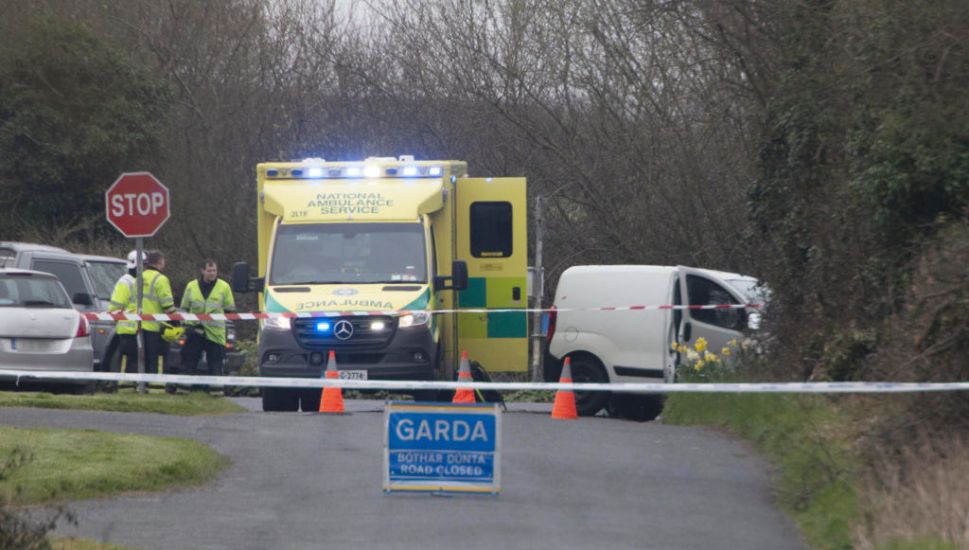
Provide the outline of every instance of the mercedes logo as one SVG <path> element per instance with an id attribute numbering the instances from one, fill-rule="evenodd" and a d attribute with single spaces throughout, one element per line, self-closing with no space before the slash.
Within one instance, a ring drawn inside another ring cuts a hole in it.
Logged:
<path id="1" fill-rule="evenodd" d="M 334 334 L 337 339 L 343 341 L 347 340 L 351 338 L 353 334 L 353 326 L 351 322 L 346 320 L 340 320 L 335 324 L 334 329 Z"/>

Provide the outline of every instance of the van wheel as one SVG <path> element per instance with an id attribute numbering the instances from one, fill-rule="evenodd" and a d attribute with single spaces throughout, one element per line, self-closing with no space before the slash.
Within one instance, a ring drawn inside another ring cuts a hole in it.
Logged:
<path id="1" fill-rule="evenodd" d="M 571 360 L 572 378 L 575 383 L 608 383 L 608 378 L 602 365 L 595 359 L 587 356 L 578 356 Z M 575 394 L 577 411 L 580 416 L 593 416 L 608 404 L 610 393 L 603 391 L 576 391 Z"/>
<path id="2" fill-rule="evenodd" d="M 295 412 L 299 410 L 300 400 L 300 396 L 298 390 L 289 388 L 262 388 L 262 397 L 263 411 L 268 412 Z"/>
<path id="3" fill-rule="evenodd" d="M 613 394 L 609 407 L 610 416 L 617 416 L 640 422 L 655 420 L 662 411 L 665 400 L 665 396 L 661 394 Z"/>

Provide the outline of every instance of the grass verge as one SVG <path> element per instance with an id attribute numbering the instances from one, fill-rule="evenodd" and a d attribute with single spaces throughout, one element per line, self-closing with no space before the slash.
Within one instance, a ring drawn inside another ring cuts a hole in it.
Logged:
<path id="1" fill-rule="evenodd" d="M 151 393 L 140 395 L 131 390 L 123 390 L 116 393 L 101 393 L 89 395 L 68 395 L 37 392 L 0 392 L 0 407 L 23 407 L 59 409 L 113 411 L 118 412 L 140 412 L 187 416 L 229 414 L 245 412 L 244 408 L 224 398 L 212 396 L 201 392 L 171 395 L 163 393 L 160 389 L 153 389 Z"/>
<path id="2" fill-rule="evenodd" d="M 25 450 L 32 459 L 0 482 L 0 491 L 13 505 L 48 504 L 74 500 L 103 497 L 126 492 L 158 491 L 180 486 L 199 485 L 212 479 L 229 463 L 227 459 L 203 444 L 186 439 L 110 433 L 92 430 L 75 430 L 0 428 L 0 459 L 5 459 L 17 448 Z"/>
<path id="3" fill-rule="evenodd" d="M 853 533 L 860 516 L 856 491 L 850 481 L 861 465 L 853 452 L 852 435 L 845 427 L 852 425 L 846 412 L 836 405 L 835 400 L 821 396 L 757 394 L 724 395 L 714 394 L 671 394 L 666 402 L 663 417 L 665 423 L 684 425 L 704 425 L 722 427 L 750 441 L 769 458 L 776 468 L 778 500 L 780 504 L 795 520 L 807 542 L 815 548 L 836 549 L 851 549 Z"/>

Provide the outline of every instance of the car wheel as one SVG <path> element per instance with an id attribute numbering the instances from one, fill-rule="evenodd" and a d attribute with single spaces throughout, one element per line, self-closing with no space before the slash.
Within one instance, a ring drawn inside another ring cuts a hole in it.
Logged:
<path id="1" fill-rule="evenodd" d="M 299 390 L 288 388 L 262 388 L 262 397 L 263 411 L 268 412 L 294 412 L 299 410 L 300 400 Z"/>
<path id="2" fill-rule="evenodd" d="M 315 413 L 319 411 L 322 393 L 321 389 L 307 388 L 299 390 L 300 404 L 302 412 L 311 412 Z"/>
<path id="3" fill-rule="evenodd" d="M 660 394 L 613 394 L 609 407 L 610 416 L 616 416 L 640 422 L 655 420 L 662 411 L 665 400 L 665 396 Z"/>
<path id="4" fill-rule="evenodd" d="M 602 365 L 596 359 L 586 356 L 581 356 L 571 359 L 572 378 L 575 383 L 608 383 L 608 378 Z M 575 391 L 576 406 L 579 416 L 593 416 L 607 405 L 610 396 L 609 392 L 601 391 Z"/>

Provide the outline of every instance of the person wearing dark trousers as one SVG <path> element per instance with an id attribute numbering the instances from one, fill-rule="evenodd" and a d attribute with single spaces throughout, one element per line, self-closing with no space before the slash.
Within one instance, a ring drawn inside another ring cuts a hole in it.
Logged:
<path id="1" fill-rule="evenodd" d="M 186 340 L 181 352 L 182 368 L 188 374 L 196 373 L 203 354 L 205 354 L 208 374 L 214 376 L 222 376 L 225 356 L 226 334 L 225 321 L 189 321 L 185 323 L 186 333 Z M 218 266 L 214 260 L 208 258 L 199 263 L 199 277 L 187 283 L 180 306 L 183 312 L 197 314 L 218 314 L 235 311 L 235 302 L 230 286 L 226 281 L 218 278 Z"/>
<path id="2" fill-rule="evenodd" d="M 146 267 L 142 274 L 143 284 L 142 312 L 148 314 L 175 313 L 174 300 L 169 279 L 163 272 L 165 265 L 165 258 L 162 252 L 158 250 L 152 250 L 147 253 L 146 262 Z M 145 350 L 145 373 L 150 374 L 157 374 L 165 371 L 161 362 L 167 353 L 169 345 L 161 337 L 161 323 L 157 321 L 142 321 L 142 328 Z"/>

